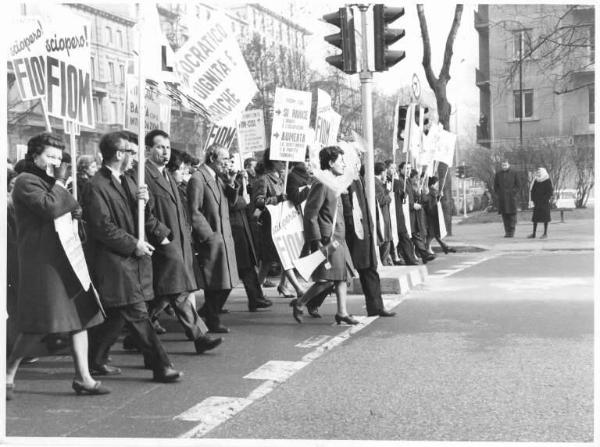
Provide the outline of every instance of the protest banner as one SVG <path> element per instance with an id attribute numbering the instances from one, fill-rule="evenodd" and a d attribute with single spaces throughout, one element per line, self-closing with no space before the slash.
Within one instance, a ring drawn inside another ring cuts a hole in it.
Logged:
<path id="1" fill-rule="evenodd" d="M 331 108 L 331 97 L 325 92 L 318 88 L 317 93 L 318 97 L 317 104 L 317 113 L 315 125 L 315 141 L 322 147 L 328 146 L 336 144 L 339 127 L 341 120 L 341 116 Z"/>
<path id="2" fill-rule="evenodd" d="M 256 152 L 262 151 L 267 147 L 263 112 L 260 108 L 254 110 L 248 110 L 242 113 L 241 118 L 237 121 L 238 143 L 241 158 L 244 159 L 249 157 Z"/>
<path id="3" fill-rule="evenodd" d="M 85 127 L 94 129 L 95 125 L 92 101 L 92 86 L 90 70 L 90 23 L 70 11 L 65 7 L 56 6 L 47 20 L 45 46 L 47 52 L 45 68 L 46 82 L 46 101 L 49 115 L 71 121 Z"/>
<path id="4" fill-rule="evenodd" d="M 184 92 L 189 94 L 205 107 L 210 121 L 220 125 L 231 124 L 239 117 L 258 90 L 236 40 L 236 34 L 232 33 L 229 20 L 222 13 L 214 11 L 211 15 L 211 19 L 205 22 L 198 22 L 198 26 L 190 26 L 190 35 L 187 41 L 175 54 L 174 70 L 181 83 L 181 88 Z"/>
<path id="5" fill-rule="evenodd" d="M 170 132 L 171 113 L 171 103 L 170 99 L 160 96 L 146 87 L 144 105 L 146 110 L 144 123 L 145 133 L 155 129 L 161 129 L 168 133 Z M 137 134 L 139 130 L 139 116 L 138 109 L 139 105 L 138 90 L 138 80 L 136 75 L 127 75 L 126 80 L 126 86 L 125 119 L 124 128 Z"/>
<path id="6" fill-rule="evenodd" d="M 234 139 L 236 134 L 236 127 L 219 126 L 213 123 L 207 139 L 204 146 L 204 152 L 213 144 L 218 144 L 224 147 L 229 150 Z"/>
<path id="7" fill-rule="evenodd" d="M 457 138 L 456 134 L 449 132 L 445 130 L 441 129 L 435 155 L 434 156 L 437 161 L 444 163 L 450 168 L 453 164 L 454 155 Z"/>
<path id="8" fill-rule="evenodd" d="M 280 258 L 283 270 L 288 270 L 294 268 L 294 261 L 300 257 L 301 250 L 304 244 L 303 227 L 303 223 L 301 215 L 291 201 L 285 201 L 275 205 L 267 205 L 266 207 L 271 216 L 271 231 L 274 244 Z"/>
<path id="9" fill-rule="evenodd" d="M 45 97 L 46 88 L 45 69 L 45 57 L 46 53 L 45 40 L 45 27 L 42 18 L 20 17 L 13 21 L 9 22 L 7 36 L 11 36 L 8 51 L 8 60 L 12 63 L 17 89 L 23 101 Z"/>
<path id="10" fill-rule="evenodd" d="M 306 148 L 307 144 L 307 134 L 309 127 L 311 104 L 311 93 L 302 91 L 288 89 L 277 87 L 275 94 L 273 119 L 270 150 L 270 156 L 272 160 L 291 161 L 305 161 Z"/>

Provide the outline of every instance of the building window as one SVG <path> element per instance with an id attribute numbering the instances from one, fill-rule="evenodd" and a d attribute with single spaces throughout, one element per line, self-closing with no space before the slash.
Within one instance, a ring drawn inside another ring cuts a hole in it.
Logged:
<path id="1" fill-rule="evenodd" d="M 91 78 L 93 81 L 96 77 L 95 68 L 95 61 L 94 57 L 91 57 L 90 60 L 90 70 Z"/>
<path id="2" fill-rule="evenodd" d="M 117 123 L 119 122 L 118 111 L 118 106 L 116 101 L 112 101 L 111 104 L 111 123 Z"/>
<path id="3" fill-rule="evenodd" d="M 517 90 L 513 91 L 514 107 L 514 119 L 527 118 L 533 118 L 534 107 L 533 106 L 533 89 L 528 89 L 526 90 L 522 90 L 522 96 L 521 91 Z"/>
<path id="4" fill-rule="evenodd" d="M 125 82 L 125 66 L 122 64 L 119 65 L 120 73 L 120 81 L 123 85 Z"/>
<path id="5" fill-rule="evenodd" d="M 595 87 L 591 85 L 588 89 L 588 107 L 589 123 L 594 125 L 595 121 Z"/>
<path id="6" fill-rule="evenodd" d="M 115 82 L 115 69 L 113 61 L 108 63 L 109 69 L 110 82 L 114 84 Z"/>
<path id="7" fill-rule="evenodd" d="M 102 121 L 101 108 L 100 110 L 99 99 L 96 97 L 94 97 L 93 100 L 93 104 L 95 115 L 95 121 L 98 123 Z"/>
<path id="8" fill-rule="evenodd" d="M 123 47 L 123 35 L 121 30 L 117 30 L 117 39 L 119 47 L 120 48 L 122 49 Z"/>
<path id="9" fill-rule="evenodd" d="M 513 31 L 513 59 L 517 60 L 521 57 L 525 58 L 531 55 L 531 30 L 527 29 L 521 30 Z"/>
<path id="10" fill-rule="evenodd" d="M 108 44 L 112 44 L 113 42 L 112 30 L 111 27 L 107 27 L 109 26 L 105 27 L 105 35 L 106 43 Z"/>

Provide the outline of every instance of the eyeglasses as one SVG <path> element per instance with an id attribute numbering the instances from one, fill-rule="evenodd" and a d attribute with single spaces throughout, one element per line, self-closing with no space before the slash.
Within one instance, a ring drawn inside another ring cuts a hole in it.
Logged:
<path id="1" fill-rule="evenodd" d="M 134 155 L 138 152 L 137 151 L 132 149 L 117 149 L 117 152 L 128 153 Z"/>

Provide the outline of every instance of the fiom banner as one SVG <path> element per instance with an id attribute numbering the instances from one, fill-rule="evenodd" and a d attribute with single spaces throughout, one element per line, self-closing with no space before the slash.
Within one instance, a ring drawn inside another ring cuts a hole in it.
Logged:
<path id="1" fill-rule="evenodd" d="M 288 270 L 294 268 L 294 261 L 300 257 L 300 253 L 304 244 L 303 227 L 303 223 L 301 215 L 291 201 L 286 201 L 275 205 L 267 205 L 266 207 L 271 216 L 271 222 L 272 238 L 275 246 L 280 258 L 283 270 Z"/>
<path id="2" fill-rule="evenodd" d="M 309 127 L 311 104 L 311 93 L 307 92 L 282 88 L 277 87 L 275 94 L 274 110 L 270 149 L 270 155 L 272 160 L 292 161 L 304 161 L 307 145 L 307 134 Z"/>
<path id="3" fill-rule="evenodd" d="M 41 18 L 21 17 L 8 24 L 8 35 L 13 36 L 9 42 L 8 53 L 8 59 L 12 64 L 17 88 L 22 101 L 45 97 L 46 88 L 45 71 L 45 57 L 46 53 L 45 40 L 45 27 Z"/>
<path id="4" fill-rule="evenodd" d="M 244 111 L 237 124 L 238 142 L 239 150 L 242 158 L 246 158 L 256 152 L 263 151 L 266 147 L 266 139 L 263 112 L 261 109 Z"/>
<path id="5" fill-rule="evenodd" d="M 204 152 L 213 144 L 217 144 L 222 146 L 229 150 L 234 140 L 236 133 L 236 127 L 231 127 L 213 125 L 210 131 L 204 147 Z"/>
<path id="6" fill-rule="evenodd" d="M 209 21 L 190 28 L 192 33 L 187 41 L 175 54 L 175 71 L 181 83 L 181 89 L 200 102 L 206 109 L 212 122 L 219 124 L 225 124 L 234 120 L 243 112 L 247 105 L 258 90 L 237 43 L 235 34 L 231 30 L 228 19 L 222 13 L 213 13 Z"/>
<path id="7" fill-rule="evenodd" d="M 317 114 L 315 128 L 315 141 L 323 147 L 336 144 L 339 127 L 341 120 L 341 115 L 340 115 L 332 109 L 330 96 L 325 92 L 319 89 L 318 88 Z"/>

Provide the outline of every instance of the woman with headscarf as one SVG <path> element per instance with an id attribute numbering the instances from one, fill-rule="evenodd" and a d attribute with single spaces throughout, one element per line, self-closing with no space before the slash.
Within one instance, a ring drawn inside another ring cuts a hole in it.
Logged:
<path id="1" fill-rule="evenodd" d="M 309 302 L 325 288 L 334 286 L 337 302 L 337 312 L 335 316 L 336 323 L 358 324 L 358 321 L 348 314 L 346 305 L 348 276 L 353 274 L 353 267 L 345 236 L 345 226 L 342 201 L 340 194 L 320 180 L 316 180 L 310 190 L 304 210 L 304 234 L 306 247 L 303 251 L 309 248 L 311 253 L 321 249 L 326 251 L 326 260 L 314 272 L 312 276 L 315 282 L 302 297 L 293 300 L 290 304 L 293 310 L 293 317 L 298 323 L 302 322 L 302 306 Z M 330 177 L 337 177 L 344 174 L 345 163 L 342 156 L 344 152 L 339 146 L 330 146 L 322 149 L 319 154 L 320 166 Z M 333 248 L 331 242 L 335 242 L 338 247 Z"/>
<path id="2" fill-rule="evenodd" d="M 19 264 L 17 315 L 19 333 L 7 362 L 6 384 L 7 400 L 13 397 L 15 375 L 22 360 L 27 354 L 34 355 L 32 351 L 47 334 L 69 333 L 72 345 L 72 354 L 75 366 L 75 377 L 71 386 L 77 394 L 105 394 L 110 392 L 90 375 L 88 364 L 88 342 L 87 329 L 103 322 L 103 316 L 91 290 L 87 292 L 83 289 L 62 246 L 55 228 L 54 220 L 69 212 L 76 218 L 81 218 L 81 208 L 78 203 L 62 184 L 55 177 L 55 172 L 60 171 L 63 143 L 59 138 L 51 134 L 44 133 L 29 139 L 24 171 L 18 176 L 14 186 L 13 197 L 17 230 L 17 249 Z"/>
<path id="3" fill-rule="evenodd" d="M 91 178 L 94 176 L 98 169 L 97 164 L 94 157 L 90 155 L 81 155 L 77 160 L 77 184 L 78 198 L 82 197 L 85 187 Z M 80 198 L 80 204 L 82 201 Z"/>
<path id="4" fill-rule="evenodd" d="M 544 223 L 544 232 L 540 239 L 547 239 L 547 234 L 548 224 L 551 220 L 550 211 L 550 203 L 553 193 L 553 187 L 548 174 L 545 168 L 539 167 L 536 172 L 530 193 L 531 195 L 531 200 L 534 204 L 534 208 L 532 217 L 533 227 L 533 233 L 526 237 L 531 238 L 536 238 L 537 223 Z"/>

